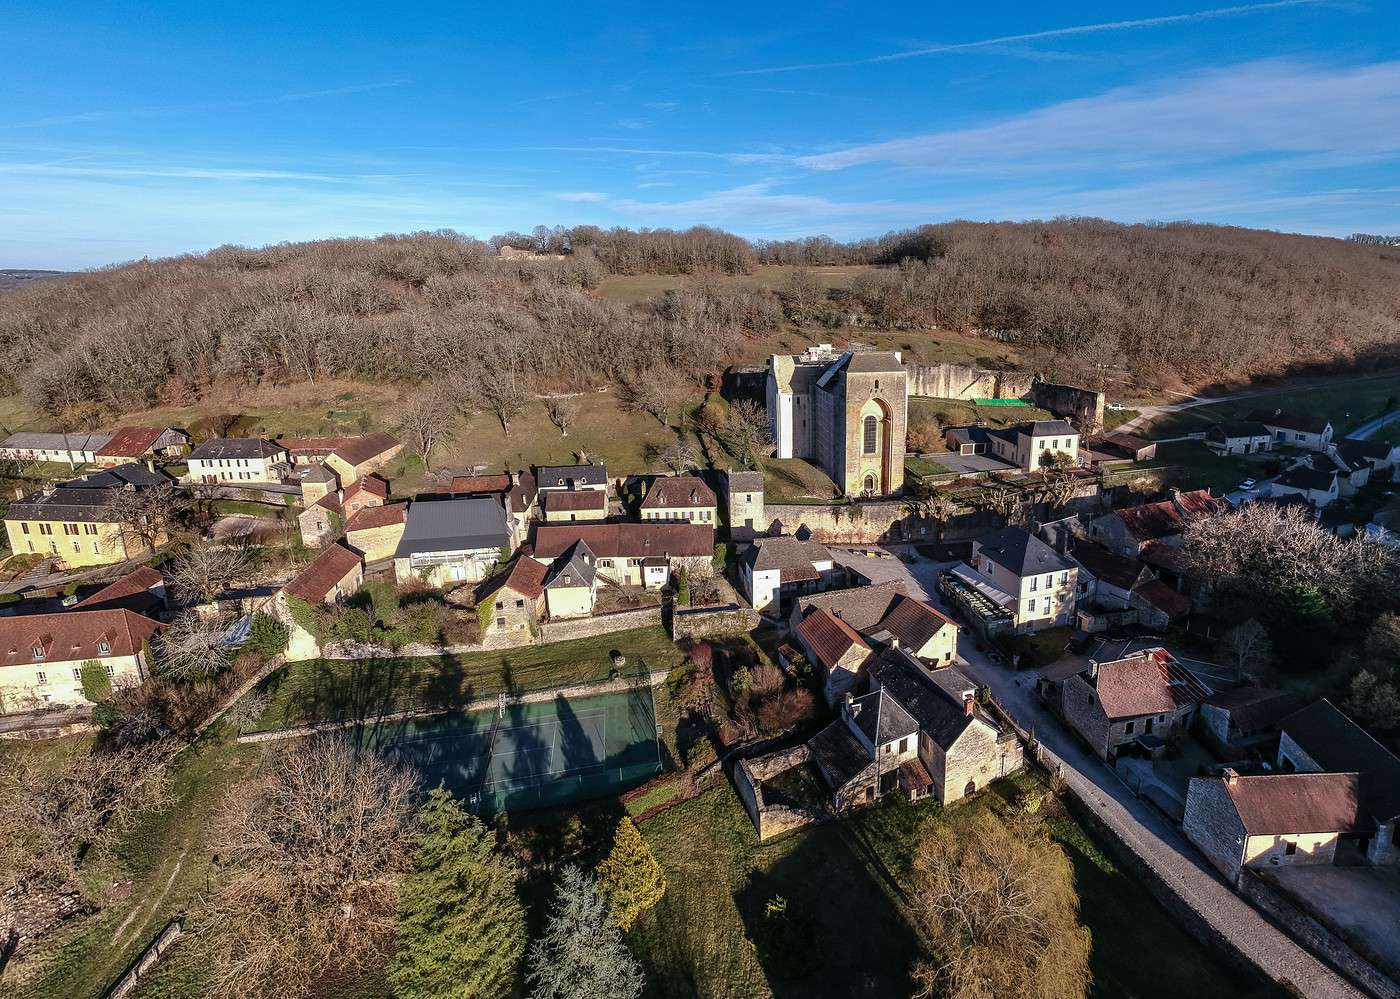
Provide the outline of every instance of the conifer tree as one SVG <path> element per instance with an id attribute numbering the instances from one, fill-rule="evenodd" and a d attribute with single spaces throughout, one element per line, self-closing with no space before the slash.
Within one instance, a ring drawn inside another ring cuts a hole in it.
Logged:
<path id="1" fill-rule="evenodd" d="M 664 872 L 631 818 L 625 815 L 618 826 L 611 852 L 598 869 L 598 888 L 608 902 L 615 920 L 624 932 L 629 930 L 642 913 L 658 903 L 668 888 Z"/>
<path id="2" fill-rule="evenodd" d="M 531 987 L 531 999 L 638 999 L 644 983 L 640 967 L 622 940 L 622 935 L 594 881 L 576 867 L 568 866 L 563 869 L 545 932 L 530 946 L 527 980 Z"/>
<path id="3" fill-rule="evenodd" d="M 527 942 L 524 910 L 517 891 L 522 871 L 514 860 L 496 849 L 492 830 L 466 812 L 444 788 L 434 790 L 419 814 L 419 832 L 413 870 L 400 889 L 395 925 L 397 948 L 388 976 L 395 995 L 401 999 L 445 999 L 453 996 L 492 999 L 512 992 Z"/>

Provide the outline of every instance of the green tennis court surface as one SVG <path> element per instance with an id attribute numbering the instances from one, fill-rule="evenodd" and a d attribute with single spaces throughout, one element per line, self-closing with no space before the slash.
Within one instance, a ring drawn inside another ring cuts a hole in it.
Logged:
<path id="1" fill-rule="evenodd" d="M 614 793 L 628 788 L 661 770 L 653 695 L 649 685 L 622 692 L 521 704 L 467 714 L 379 723 L 365 732 L 365 745 L 418 772 L 426 788 L 443 784 L 482 813 L 559 804 Z"/>

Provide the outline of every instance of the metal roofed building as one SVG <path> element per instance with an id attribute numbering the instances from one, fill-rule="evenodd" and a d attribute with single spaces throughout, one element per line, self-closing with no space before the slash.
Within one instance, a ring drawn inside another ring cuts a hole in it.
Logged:
<path id="1" fill-rule="evenodd" d="M 487 578 L 497 563 L 508 557 L 514 541 L 504 508 L 493 498 L 479 497 L 447 500 L 420 500 L 410 505 L 403 535 L 394 554 L 395 576 L 400 582 L 421 579 L 438 586 L 461 582 L 478 582 Z"/>

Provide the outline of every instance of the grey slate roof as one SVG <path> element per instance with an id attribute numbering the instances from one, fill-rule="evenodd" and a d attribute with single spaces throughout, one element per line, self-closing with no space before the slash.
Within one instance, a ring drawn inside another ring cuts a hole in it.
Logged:
<path id="1" fill-rule="evenodd" d="M 831 560 L 831 553 L 818 542 L 801 540 L 795 537 L 785 536 L 757 539 L 745 553 L 744 557 L 752 571 L 781 570 L 785 582 L 819 578 L 814 562 Z"/>
<path id="2" fill-rule="evenodd" d="M 1272 427 L 1321 435 L 1331 423 L 1324 417 L 1258 409 L 1248 415 L 1247 420 L 1260 422 Z"/>
<path id="3" fill-rule="evenodd" d="M 852 709 L 859 709 L 853 720 L 874 746 L 879 747 L 896 740 L 918 734 L 919 726 L 916 720 L 890 693 L 886 688 L 882 687 L 853 700 Z"/>
<path id="4" fill-rule="evenodd" d="M 832 722 L 809 740 L 808 746 L 835 790 L 839 790 L 872 764 L 872 758 L 865 746 L 851 729 L 843 716 Z"/>
<path id="5" fill-rule="evenodd" d="M 583 540 L 579 540 L 553 562 L 543 585 L 547 589 L 556 586 L 565 586 L 570 587 L 581 586 L 592 587 L 596 576 L 596 557 Z"/>
<path id="6" fill-rule="evenodd" d="M 112 522 L 104 511 L 114 492 L 108 489 L 74 489 L 59 487 L 49 492 L 36 492 L 10 504 L 4 519 L 19 521 L 58 521 L 100 523 Z"/>
<path id="7" fill-rule="evenodd" d="M 1061 418 L 1057 420 L 1050 420 L 1034 421 L 1028 424 L 1021 424 L 1013 428 L 1032 437 L 1067 435 L 1072 435 L 1077 433 L 1069 423 Z"/>
<path id="8" fill-rule="evenodd" d="M 284 452 L 283 448 L 263 438 L 211 438 L 198 446 L 188 456 L 190 460 L 219 460 L 267 458 Z"/>
<path id="9" fill-rule="evenodd" d="M 1258 422 L 1248 421 L 1218 422 L 1206 434 L 1207 439 L 1223 443 L 1228 440 L 1259 437 L 1273 437 L 1268 427 Z"/>
<path id="10" fill-rule="evenodd" d="M 1308 490 L 1329 491 L 1333 486 L 1336 475 L 1336 470 L 1323 471 L 1307 465 L 1300 465 L 1286 471 L 1277 478 L 1277 484 L 1297 489 Z"/>
<path id="11" fill-rule="evenodd" d="M 946 751 L 975 719 L 967 714 L 964 703 L 955 700 L 944 685 L 954 682 L 951 674 L 942 684 L 936 684 L 926 677 L 921 666 L 904 652 L 896 649 L 883 652 L 871 670 L 872 681 L 891 694 L 904 708 L 928 737 Z M 938 673 L 955 671 L 957 667 L 946 667 Z"/>
<path id="12" fill-rule="evenodd" d="M 1344 773 L 1355 772 L 1365 775 L 1363 790 L 1366 801 L 1376 819 L 1383 822 L 1400 815 L 1400 760 L 1327 700 L 1323 699 L 1283 719 L 1279 727 L 1310 757 L 1327 771 Z"/>
<path id="13" fill-rule="evenodd" d="M 763 473 L 758 471 L 734 471 L 728 473 L 728 488 L 731 493 L 738 492 L 751 493 L 764 491 L 764 480 Z"/>
<path id="14" fill-rule="evenodd" d="M 131 485 L 141 488 L 172 481 L 162 473 L 152 471 L 142 464 L 136 463 L 127 463 L 62 482 L 62 488 L 73 489 L 111 489 Z"/>
<path id="15" fill-rule="evenodd" d="M 904 366 L 892 351 L 856 351 L 849 354 L 850 359 L 846 369 L 851 372 L 861 373 L 900 372 L 904 371 Z"/>
<path id="16" fill-rule="evenodd" d="M 98 450 L 110 440 L 113 434 L 109 432 L 79 433 L 17 432 L 0 442 L 0 448 L 11 448 L 23 450 L 53 450 L 78 452 Z"/>
<path id="17" fill-rule="evenodd" d="M 1040 539 L 1020 527 L 1007 527 L 979 539 L 981 554 L 1019 576 L 1047 573 L 1071 569 L 1073 564 Z"/>
<path id="18" fill-rule="evenodd" d="M 819 608 L 828 610 L 858 631 L 865 631 L 875 627 L 891 609 L 896 601 L 905 595 L 904 583 L 898 579 L 875 584 L 831 591 L 798 598 L 799 613 L 804 617 L 811 611 Z"/>
<path id="19" fill-rule="evenodd" d="M 1387 442 L 1379 440 L 1358 440 L 1349 438 L 1339 442 L 1336 446 L 1339 454 L 1346 458 L 1351 459 L 1382 461 L 1388 460 L 1393 446 Z"/>
<path id="20" fill-rule="evenodd" d="M 562 488 L 566 486 L 575 488 L 583 486 L 606 486 L 608 480 L 606 466 L 599 464 L 552 466 L 539 466 L 536 471 L 536 481 L 540 489 Z"/>
<path id="21" fill-rule="evenodd" d="M 502 548 L 510 543 L 510 534 L 504 508 L 489 496 L 446 500 L 418 500 L 410 505 L 404 533 L 394 557 L 406 557 L 412 554 Z"/>

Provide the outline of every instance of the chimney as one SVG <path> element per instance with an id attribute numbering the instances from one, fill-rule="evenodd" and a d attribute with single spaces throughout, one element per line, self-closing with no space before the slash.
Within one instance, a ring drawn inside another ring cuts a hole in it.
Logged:
<path id="1" fill-rule="evenodd" d="M 149 457 L 146 461 L 146 467 L 151 473 L 155 472 L 154 460 Z"/>
<path id="2" fill-rule="evenodd" d="M 973 692 L 965 692 L 963 696 L 964 698 L 964 707 L 965 715 L 969 717 L 973 715 L 975 706 L 975 698 Z"/>
<path id="3" fill-rule="evenodd" d="M 1090 659 L 1088 667 L 1088 676 L 1091 682 L 1095 682 L 1097 680 L 1099 671 L 1099 664 L 1097 660 Z"/>
<path id="4" fill-rule="evenodd" d="M 1226 785 L 1234 786 L 1237 783 L 1239 775 L 1235 769 L 1228 767 L 1222 771 L 1222 777 Z"/>
<path id="5" fill-rule="evenodd" d="M 851 692 L 847 691 L 844 696 L 845 712 L 849 718 L 853 718 L 857 717 L 860 711 L 861 706 L 855 702 L 855 698 Z"/>

